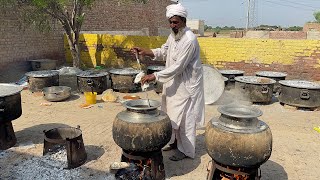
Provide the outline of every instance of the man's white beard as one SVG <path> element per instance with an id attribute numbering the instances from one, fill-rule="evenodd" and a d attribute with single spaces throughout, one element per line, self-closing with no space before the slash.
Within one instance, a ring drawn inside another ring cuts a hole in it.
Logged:
<path id="1" fill-rule="evenodd" d="M 184 32 L 183 29 L 185 28 L 181 28 L 179 29 L 177 34 L 176 35 L 172 29 L 171 30 L 175 40 L 177 41 L 178 40 L 183 36 Z"/>

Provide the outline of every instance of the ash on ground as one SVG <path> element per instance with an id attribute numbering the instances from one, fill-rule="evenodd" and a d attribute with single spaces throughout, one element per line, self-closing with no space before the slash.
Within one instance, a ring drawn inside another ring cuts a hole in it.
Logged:
<path id="1" fill-rule="evenodd" d="M 67 152 L 64 147 L 61 147 L 53 152 L 50 152 L 45 155 L 41 157 L 34 156 L 23 158 L 19 161 L 12 164 L 11 167 L 5 166 L 10 171 L 7 173 L 0 173 L 0 179 L 17 180 L 35 180 L 33 179 L 42 180 L 54 180 L 58 179 L 61 180 L 82 179 L 115 180 L 114 174 L 100 173 L 96 173 L 92 170 L 83 166 L 77 168 L 71 169 L 64 169 L 68 167 L 67 156 Z M 0 151 L 0 158 L 5 158 L 9 156 L 15 156 L 16 151 Z M 0 171 L 3 170 L 4 167 L 0 167 Z"/>

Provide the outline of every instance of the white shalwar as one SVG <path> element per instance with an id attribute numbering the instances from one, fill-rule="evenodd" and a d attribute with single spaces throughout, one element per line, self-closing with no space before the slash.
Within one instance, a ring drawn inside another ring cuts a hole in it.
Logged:
<path id="1" fill-rule="evenodd" d="M 170 34 L 165 44 L 161 48 L 153 49 L 152 50 L 156 60 L 166 60 L 166 67 L 164 70 L 154 73 L 156 80 L 163 83 L 162 110 L 167 113 L 172 123 L 173 132 L 172 137 L 169 143 L 170 144 L 174 143 L 175 138 L 177 141 L 178 149 L 187 156 L 191 158 L 195 158 L 196 126 L 204 126 L 204 109 L 205 105 L 204 100 L 203 70 L 200 58 L 200 48 L 196 36 L 192 33 L 190 29 L 186 27 L 182 30 L 184 33 L 179 40 L 175 40 L 174 35 Z"/>

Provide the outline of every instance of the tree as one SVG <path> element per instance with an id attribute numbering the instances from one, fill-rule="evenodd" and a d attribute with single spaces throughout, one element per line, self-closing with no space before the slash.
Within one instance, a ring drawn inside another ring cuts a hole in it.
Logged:
<path id="1" fill-rule="evenodd" d="M 99 0 L 0 0 L 0 5 L 5 6 L 9 5 L 11 6 L 15 6 L 24 12 L 23 16 L 28 24 L 32 24 L 37 26 L 41 30 L 48 29 L 52 24 L 52 20 L 58 21 L 62 26 L 66 34 L 71 53 L 73 60 L 73 67 L 80 67 L 81 63 L 80 55 L 79 42 L 80 33 L 82 25 L 84 21 L 85 17 L 84 9 L 90 8 L 93 3 Z M 118 0 L 121 1 L 131 1 L 141 3 L 145 3 L 149 0 Z"/>
<path id="2" fill-rule="evenodd" d="M 316 12 L 313 14 L 315 18 L 317 23 L 320 23 L 320 11 L 319 11 L 317 12 Z"/>

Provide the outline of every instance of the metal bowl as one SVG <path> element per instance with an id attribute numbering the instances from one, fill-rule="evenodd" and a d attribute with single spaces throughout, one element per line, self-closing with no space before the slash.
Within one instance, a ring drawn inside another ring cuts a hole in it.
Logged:
<path id="1" fill-rule="evenodd" d="M 53 102 L 62 101 L 70 97 L 71 93 L 71 88 L 66 86 L 50 86 L 52 87 L 47 87 L 43 89 L 43 95 L 45 100 Z"/>

